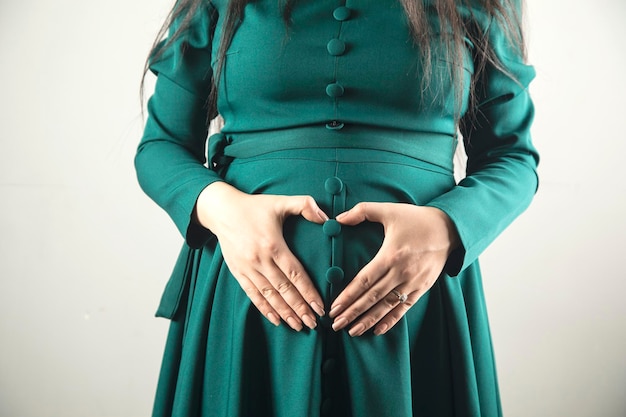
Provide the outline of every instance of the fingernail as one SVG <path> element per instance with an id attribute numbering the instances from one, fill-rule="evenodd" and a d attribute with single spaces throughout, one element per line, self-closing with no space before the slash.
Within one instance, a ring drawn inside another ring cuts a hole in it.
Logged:
<path id="1" fill-rule="evenodd" d="M 318 216 L 324 221 L 330 220 L 329 219 L 329 217 L 322 211 L 318 209 L 317 212 Z"/>
<path id="2" fill-rule="evenodd" d="M 324 310 L 319 304 L 315 302 L 311 302 L 310 305 L 317 315 L 321 317 L 325 315 L 325 311 Z"/>
<path id="3" fill-rule="evenodd" d="M 351 337 L 360 336 L 365 330 L 365 325 L 362 323 L 360 323 L 350 329 L 349 334 Z"/>
<path id="4" fill-rule="evenodd" d="M 342 308 L 342 306 L 341 305 L 337 305 L 333 307 L 332 307 L 329 313 L 329 316 L 332 318 L 334 318 Z"/>
<path id="5" fill-rule="evenodd" d="M 348 322 L 346 318 L 343 317 L 339 319 L 332 324 L 332 327 L 334 331 L 338 331 L 340 330 L 348 324 Z"/>
<path id="6" fill-rule="evenodd" d="M 290 316 L 286 320 L 290 327 L 295 330 L 298 331 L 302 330 L 302 326 L 301 323 L 294 318 Z"/>
<path id="7" fill-rule="evenodd" d="M 382 324 L 378 326 L 377 326 L 374 331 L 374 334 L 378 336 L 383 334 L 387 331 L 388 327 L 388 325 L 386 324 Z"/>
<path id="8" fill-rule="evenodd" d="M 336 220 L 340 220 L 342 218 L 346 216 L 347 212 L 344 212 L 340 214 L 335 217 Z"/>
<path id="9" fill-rule="evenodd" d="M 311 330 L 315 328 L 317 324 L 316 322 L 311 316 L 307 315 L 303 315 L 301 318 L 302 320 L 308 328 L 312 329 Z"/>
<path id="10" fill-rule="evenodd" d="M 279 326 L 280 324 L 280 320 L 274 313 L 270 312 L 267 315 L 267 317 L 271 323 L 275 325 L 275 326 Z"/>

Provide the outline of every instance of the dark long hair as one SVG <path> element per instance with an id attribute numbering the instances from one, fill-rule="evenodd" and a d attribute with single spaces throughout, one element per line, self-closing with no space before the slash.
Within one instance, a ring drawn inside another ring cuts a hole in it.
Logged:
<path id="1" fill-rule="evenodd" d="M 467 10 L 481 10 L 503 30 L 510 47 L 517 51 L 518 55 L 525 59 L 526 53 L 521 21 L 521 4 L 524 0 L 433 0 L 426 6 L 424 0 L 398 0 L 402 5 L 411 29 L 413 40 L 419 47 L 424 74 L 422 78 L 422 87 L 427 88 L 433 82 L 432 65 L 434 28 L 428 17 L 427 8 L 433 9 L 436 13 L 438 27 L 450 29 L 436 33 L 448 56 L 445 61 L 450 63 L 445 74 L 453 80 L 457 110 L 462 106 L 463 91 L 461 87 L 463 82 L 462 66 L 465 37 L 474 45 L 475 67 L 470 92 L 470 111 L 475 99 L 473 86 L 476 80 L 480 78 L 486 65 L 490 64 L 503 72 L 507 72 L 495 53 L 493 47 L 490 43 L 488 34 L 476 27 L 469 27 L 467 19 L 462 19 L 458 9 L 458 5 L 467 6 Z M 166 49 L 187 30 L 195 14 L 207 0 L 177 0 L 160 30 L 153 44 L 148 58 L 145 63 L 141 87 L 141 97 L 143 103 L 143 91 L 145 75 L 148 71 L 150 62 L 158 61 Z M 218 59 L 208 103 L 208 118 L 216 116 L 217 87 L 216 83 L 222 70 L 226 53 L 238 23 L 243 16 L 244 7 L 255 0 L 230 0 L 223 26 L 218 53 Z M 298 0 L 277 0 L 283 11 L 283 19 L 286 25 L 290 24 L 291 11 Z M 175 20 L 179 22 L 176 31 L 169 36 L 164 45 L 158 46 Z"/>

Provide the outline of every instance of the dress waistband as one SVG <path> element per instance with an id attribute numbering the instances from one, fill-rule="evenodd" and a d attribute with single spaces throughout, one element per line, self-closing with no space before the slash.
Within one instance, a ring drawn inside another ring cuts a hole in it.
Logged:
<path id="1" fill-rule="evenodd" d="M 319 148 L 369 149 L 396 153 L 407 156 L 436 165 L 453 173 L 453 158 L 456 147 L 456 138 L 450 135 L 437 133 L 404 131 L 366 127 L 346 126 L 340 130 L 331 130 L 314 126 L 276 130 L 240 133 L 219 133 L 212 135 L 209 139 L 208 157 L 210 166 L 217 170 L 222 166 L 226 165 L 235 158 L 249 158 L 281 150 Z"/>

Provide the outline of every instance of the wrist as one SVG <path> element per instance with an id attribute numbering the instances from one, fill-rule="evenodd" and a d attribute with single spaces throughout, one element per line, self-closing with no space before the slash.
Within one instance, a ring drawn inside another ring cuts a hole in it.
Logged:
<path id="1" fill-rule="evenodd" d="M 446 236 L 448 243 L 448 254 L 449 254 L 459 247 L 461 243 L 460 237 L 455 224 L 454 223 L 447 213 L 440 209 L 435 207 L 428 207 L 433 213 L 438 220 L 441 225 L 446 231 Z"/>
<path id="2" fill-rule="evenodd" d="M 213 214 L 218 211 L 217 209 L 223 206 L 224 202 L 238 194 L 243 194 L 243 193 L 227 183 L 222 181 L 218 181 L 210 184 L 201 191 L 196 201 L 192 214 L 192 220 L 206 229 L 213 230 Z"/>

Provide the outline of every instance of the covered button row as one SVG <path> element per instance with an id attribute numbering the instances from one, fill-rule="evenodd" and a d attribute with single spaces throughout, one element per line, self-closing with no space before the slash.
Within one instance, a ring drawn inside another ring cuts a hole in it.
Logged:
<path id="1" fill-rule="evenodd" d="M 338 56 L 344 53 L 346 48 L 345 43 L 339 39 L 334 39 L 330 40 L 327 46 L 328 53 L 334 56 Z M 326 90 L 327 95 L 332 98 L 341 97 L 344 93 L 344 87 L 339 83 L 335 82 L 327 85 Z"/>
<path id="2" fill-rule="evenodd" d="M 324 184 L 324 188 L 327 193 L 335 196 L 340 194 L 344 188 L 344 183 L 339 177 L 334 176 L 326 179 Z M 323 233 L 330 237 L 337 237 L 341 232 L 342 227 L 340 223 L 333 219 L 329 219 L 323 225 Z M 344 272 L 339 266 L 331 266 L 326 273 L 326 281 L 331 284 L 336 284 L 342 281 L 344 277 Z"/>
<path id="3" fill-rule="evenodd" d="M 346 46 L 345 42 L 337 38 L 332 38 L 327 45 L 327 50 L 330 55 L 335 56 L 339 56 L 344 54 L 346 50 Z M 332 98 L 337 98 L 343 96 L 345 92 L 345 88 L 340 83 L 334 82 L 327 85 L 326 90 L 327 95 Z M 352 15 L 352 11 L 349 7 L 341 6 L 333 10 L 333 18 L 338 21 L 342 22 L 350 19 Z M 343 128 L 344 124 L 336 119 L 326 124 L 326 127 L 331 130 L 338 130 Z"/>

